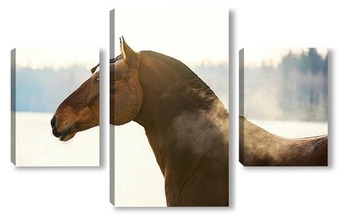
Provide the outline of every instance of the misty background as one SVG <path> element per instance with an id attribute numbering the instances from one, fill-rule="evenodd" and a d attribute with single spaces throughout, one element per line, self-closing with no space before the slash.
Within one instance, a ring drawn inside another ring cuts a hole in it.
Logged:
<path id="1" fill-rule="evenodd" d="M 219 63 L 212 63 L 209 61 L 204 61 L 201 63 L 196 65 L 190 66 L 189 66 L 197 75 L 199 77 L 211 88 L 224 105 L 227 111 L 229 112 L 229 72 L 228 63 L 223 62 Z"/>
<path id="2" fill-rule="evenodd" d="M 72 65 L 72 66 L 61 68 L 48 67 L 35 69 L 36 68 L 27 67 L 19 68 L 16 72 L 16 77 L 15 99 L 16 103 L 15 108 L 16 111 L 34 112 L 55 112 L 59 104 L 70 94 L 75 90 L 87 79 L 92 75 L 84 66 L 78 65 Z"/>
<path id="3" fill-rule="evenodd" d="M 247 118 L 259 120 L 277 120 L 300 121 L 309 121 L 326 122 L 328 118 L 328 52 L 325 56 L 320 54 L 316 48 L 310 48 L 297 52 L 290 51 L 281 56 L 279 63 L 275 66 L 272 60 L 264 60 L 258 65 L 248 64 L 244 63 L 244 68 L 240 68 L 240 75 L 243 75 L 244 81 L 240 87 L 240 114 L 243 114 Z M 245 48 L 244 51 L 244 61 L 247 54 Z"/>

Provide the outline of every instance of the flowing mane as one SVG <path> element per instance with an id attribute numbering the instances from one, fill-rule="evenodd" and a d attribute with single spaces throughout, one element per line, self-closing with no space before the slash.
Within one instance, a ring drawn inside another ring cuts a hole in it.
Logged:
<path id="1" fill-rule="evenodd" d="M 191 69 L 180 61 L 176 59 L 160 53 L 152 51 L 140 51 L 140 55 L 142 56 L 144 55 L 150 57 L 154 60 L 159 60 L 157 61 L 165 64 L 171 68 L 178 73 L 181 74 L 182 78 L 186 79 L 190 79 L 199 78 Z"/>
<path id="2" fill-rule="evenodd" d="M 146 60 L 150 60 L 158 66 L 152 71 L 158 75 L 151 75 L 147 73 L 145 74 L 145 78 L 141 78 L 141 83 L 143 79 L 148 81 L 150 77 L 155 79 L 151 79 L 152 84 L 157 83 L 162 89 L 160 96 L 170 102 L 175 101 L 179 103 L 180 99 L 184 109 L 187 106 L 194 109 L 207 109 L 212 107 L 212 105 L 219 103 L 224 108 L 221 102 L 209 86 L 199 77 L 187 66 L 185 64 L 178 60 L 163 54 L 151 51 L 140 51 L 140 56 Z M 139 74 L 142 76 L 142 73 Z"/>

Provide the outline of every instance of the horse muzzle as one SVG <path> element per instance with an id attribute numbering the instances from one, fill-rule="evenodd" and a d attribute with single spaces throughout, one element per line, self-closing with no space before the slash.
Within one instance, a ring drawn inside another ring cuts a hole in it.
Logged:
<path id="1" fill-rule="evenodd" d="M 74 130 L 74 126 L 72 125 L 68 125 L 65 127 L 64 127 L 62 131 L 59 131 L 57 127 L 57 123 L 56 116 L 54 116 L 51 121 L 52 132 L 55 137 L 59 138 L 59 140 L 64 141 L 66 141 L 72 138 L 75 134 Z"/>

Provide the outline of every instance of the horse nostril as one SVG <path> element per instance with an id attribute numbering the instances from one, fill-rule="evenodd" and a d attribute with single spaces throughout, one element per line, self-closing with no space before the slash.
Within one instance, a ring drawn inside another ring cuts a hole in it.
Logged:
<path id="1" fill-rule="evenodd" d="M 56 124 L 56 117 L 54 116 L 51 120 L 51 127 L 54 128 L 55 128 Z"/>

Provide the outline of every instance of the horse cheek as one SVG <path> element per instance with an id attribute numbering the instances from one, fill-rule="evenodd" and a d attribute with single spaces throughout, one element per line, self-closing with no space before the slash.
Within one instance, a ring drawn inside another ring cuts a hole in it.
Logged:
<path id="1" fill-rule="evenodd" d="M 112 122 L 115 125 L 121 125 L 129 122 L 134 119 L 137 115 L 141 107 L 142 101 L 142 92 L 138 83 L 131 83 L 133 82 L 126 84 L 121 84 L 121 87 L 117 87 L 116 93 L 114 96 L 114 100 L 112 100 L 112 105 L 114 112 L 114 118 Z"/>
<path id="2" fill-rule="evenodd" d="M 99 104 L 99 97 L 97 94 L 97 98 L 95 98 L 93 103 L 90 107 L 89 110 L 90 110 L 89 114 L 91 118 L 90 119 L 91 123 L 91 127 L 98 126 L 99 124 L 99 109 L 100 111 Z"/>

